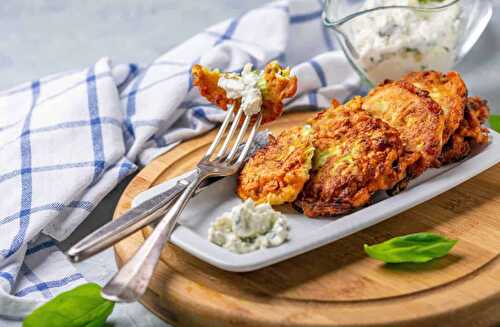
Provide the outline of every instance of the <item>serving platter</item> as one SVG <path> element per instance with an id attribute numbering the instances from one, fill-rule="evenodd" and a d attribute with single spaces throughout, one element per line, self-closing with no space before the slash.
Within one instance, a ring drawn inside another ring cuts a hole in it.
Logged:
<path id="1" fill-rule="evenodd" d="M 453 315 L 454 326 L 485 326 L 500 322 L 500 313 L 493 309 L 500 304 L 500 222 L 497 217 L 500 210 L 500 167 L 496 165 L 473 179 L 466 180 L 478 173 L 470 163 L 475 157 L 484 168 L 493 165 L 499 154 L 497 134 L 492 134 L 492 142 L 476 156 L 434 176 L 427 175 L 420 183 L 404 193 L 409 193 L 426 185 L 412 205 L 431 198 L 445 185 L 449 188 L 465 182 L 443 194 L 385 221 L 386 214 L 378 216 L 377 221 L 369 220 L 360 225 L 352 218 L 350 236 L 336 234 L 337 241 L 272 266 L 248 273 L 233 273 L 214 267 L 175 245 L 168 245 L 165 249 L 148 292 L 143 300 L 145 304 L 159 315 L 176 325 L 195 326 L 262 326 L 278 324 L 299 326 L 326 325 L 332 326 L 405 325 L 435 326 L 443 324 Z M 450 256 L 422 265 L 386 266 L 367 257 L 361 248 L 364 243 L 372 244 L 394 236 L 420 231 L 434 231 L 460 240 Z M 131 206 L 133 199 L 146 190 L 190 170 L 201 156 L 213 137 L 213 132 L 185 143 L 154 161 L 136 176 L 123 195 L 115 213 L 118 216 Z M 116 245 L 117 260 L 119 264 L 129 259 L 150 232 L 148 228 Z M 291 125 L 302 123 L 312 113 L 292 113 L 269 125 L 270 131 L 277 132 Z M 213 246 L 206 240 L 206 229 L 188 225 L 196 213 L 190 210 L 190 217 L 174 234 L 186 229 L 198 237 L 205 247 Z M 329 225 L 343 219 L 311 220 L 317 225 L 315 230 L 307 234 L 327 243 L 322 237 Z M 230 184 L 222 184 L 210 194 L 230 190 Z M 291 246 L 300 239 L 300 233 L 294 235 L 292 226 L 292 238 L 286 246 Z M 231 259 L 223 258 L 230 268 L 241 267 L 239 262 L 231 263 Z M 460 167 L 461 178 L 457 181 L 450 172 Z M 409 208 L 397 209 L 397 203 L 391 203 L 390 208 L 393 214 Z M 480 157 L 489 150 L 495 150 L 492 157 Z M 182 234 L 178 234 L 176 243 L 183 247 Z M 204 207 L 204 216 L 209 216 L 210 210 Z M 213 256 L 215 252 L 211 249 L 206 251 Z M 377 206 L 394 197 L 371 206 Z M 376 210 L 370 216 L 379 215 Z M 322 245 L 316 242 L 313 247 Z"/>
<path id="2" fill-rule="evenodd" d="M 179 219 L 180 224 L 172 234 L 171 242 L 193 255 L 213 265 L 225 270 L 239 272 L 256 270 L 284 260 L 332 242 L 380 222 L 446 191 L 489 168 L 500 161 L 500 134 L 490 130 L 491 143 L 475 151 L 472 155 L 462 162 L 444 166 L 438 169 L 430 169 L 413 181 L 405 191 L 393 197 L 388 197 L 381 191 L 375 198 L 372 204 L 355 212 L 339 217 L 311 219 L 296 211 L 289 206 L 282 206 L 278 209 L 288 217 L 290 229 L 290 240 L 280 246 L 242 254 L 233 253 L 212 243 L 207 240 L 209 226 L 215 219 L 242 202 L 235 194 L 237 180 L 236 176 L 226 178 L 214 183 L 191 200 Z M 132 201 L 132 206 L 136 206 L 175 185 L 179 178 L 173 178 L 141 193 Z"/>

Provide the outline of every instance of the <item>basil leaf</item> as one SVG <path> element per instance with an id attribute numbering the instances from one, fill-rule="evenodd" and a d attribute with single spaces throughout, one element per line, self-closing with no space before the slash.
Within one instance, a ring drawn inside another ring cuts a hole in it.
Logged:
<path id="1" fill-rule="evenodd" d="M 106 320 L 113 310 L 114 303 L 101 297 L 100 292 L 102 288 L 98 285 L 93 283 L 89 283 L 77 287 L 71 290 L 58 295 L 48 302 L 34 310 L 23 322 L 23 327 L 99 327 L 104 326 Z"/>
<path id="2" fill-rule="evenodd" d="M 491 126 L 495 131 L 500 133 L 500 115 L 491 115 L 489 119 L 489 122 Z"/>
<path id="3" fill-rule="evenodd" d="M 404 236 L 399 236 L 378 244 L 370 245 L 364 244 L 364 251 L 371 257 L 389 263 L 398 263 L 409 262 L 420 263 L 429 261 L 435 258 L 445 256 L 452 248 L 456 244 L 457 240 L 450 240 L 442 236 L 431 233 L 417 233 Z"/>

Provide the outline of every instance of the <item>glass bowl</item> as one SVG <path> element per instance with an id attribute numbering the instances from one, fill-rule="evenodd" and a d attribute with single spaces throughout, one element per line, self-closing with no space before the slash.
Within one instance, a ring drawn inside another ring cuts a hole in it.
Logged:
<path id="1" fill-rule="evenodd" d="M 334 31 L 343 51 L 350 62 L 364 80 L 373 86 L 386 79 L 398 79 L 408 72 L 427 70 L 449 71 L 464 58 L 476 42 L 490 21 L 492 14 L 492 6 L 490 0 L 326 0 L 323 15 L 323 23 Z"/>

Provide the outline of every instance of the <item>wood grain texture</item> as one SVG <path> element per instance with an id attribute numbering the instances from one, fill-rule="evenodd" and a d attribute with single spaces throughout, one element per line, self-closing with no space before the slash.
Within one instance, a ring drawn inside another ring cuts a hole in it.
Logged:
<path id="1" fill-rule="evenodd" d="M 171 244 L 165 248 L 148 291 L 141 301 L 160 317 L 177 326 L 420 326 L 500 326 L 500 164 L 478 176 L 435 198 L 377 225 L 305 254 L 257 271 L 248 273 L 233 273 L 224 271 L 207 264 Z M 398 235 L 430 230 L 460 241 L 447 257 L 424 264 L 385 265 L 366 256 L 361 245 L 365 243 L 372 244 Z M 205 151 L 215 133 L 210 133 L 184 143 L 145 167 L 128 186 L 116 208 L 115 218 L 129 208 L 132 200 L 138 193 L 192 168 Z M 114 246 L 119 266 L 130 258 L 151 231 L 148 227 Z M 303 123 L 312 113 L 292 113 L 267 126 L 274 133 L 287 127 Z"/>

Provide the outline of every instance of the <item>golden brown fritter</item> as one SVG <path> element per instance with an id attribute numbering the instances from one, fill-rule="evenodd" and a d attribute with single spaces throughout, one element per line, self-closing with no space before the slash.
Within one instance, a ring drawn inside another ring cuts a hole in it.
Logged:
<path id="1" fill-rule="evenodd" d="M 471 145 L 469 141 L 465 139 L 462 135 L 458 134 L 453 134 L 450 138 L 448 142 L 443 146 L 443 150 L 438 159 L 439 165 L 445 165 L 453 163 L 461 160 L 469 155 L 471 150 Z"/>
<path id="2" fill-rule="evenodd" d="M 261 81 L 259 81 L 259 86 L 262 93 L 262 103 L 263 123 L 272 121 L 280 117 L 283 111 L 283 100 L 296 94 L 297 86 L 297 78 L 290 75 L 290 69 L 281 67 L 277 61 L 271 61 L 264 69 Z M 240 99 L 233 99 L 227 98 L 225 90 L 218 86 L 218 80 L 224 74 L 218 70 L 211 70 L 200 65 L 194 65 L 192 69 L 193 84 L 199 88 L 199 93 L 212 103 L 227 111 L 227 105 L 233 104 L 237 108 L 240 104 Z"/>
<path id="3" fill-rule="evenodd" d="M 487 101 L 480 98 L 481 97 L 468 97 L 467 102 L 466 109 L 464 113 L 464 117 L 459 128 L 457 132 L 479 144 L 484 144 L 488 142 L 489 138 L 488 133 L 488 129 L 482 126 L 489 116 L 490 110 L 487 104 Z"/>
<path id="4" fill-rule="evenodd" d="M 443 147 L 442 152 L 438 160 L 443 165 L 459 161 L 469 155 L 471 150 L 474 145 L 486 144 L 489 140 L 488 129 L 482 126 L 489 115 L 489 109 L 486 101 L 478 97 L 468 97 L 463 118 L 458 128 Z"/>
<path id="5" fill-rule="evenodd" d="M 380 119 L 374 118 L 368 113 L 361 109 L 361 102 L 356 108 L 353 103 L 348 107 L 342 105 L 328 109 L 320 113 L 309 122 L 314 131 L 314 143 L 315 151 L 310 179 L 294 204 L 309 217 L 338 215 L 346 213 L 356 208 L 363 206 L 369 202 L 374 192 L 391 188 L 400 178 L 401 173 L 398 167 L 398 161 L 403 152 L 403 145 L 398 132 Z"/>
<path id="6" fill-rule="evenodd" d="M 309 178 L 309 171 L 311 167 L 311 162 L 314 151 L 312 143 L 312 130 L 307 126 L 305 127 L 295 127 L 284 131 L 276 138 L 270 136 L 268 145 L 264 148 L 257 151 L 244 167 L 241 172 L 238 179 L 237 193 L 241 199 L 246 199 L 251 198 L 258 203 L 266 202 L 272 205 L 277 205 L 294 201 L 306 182 Z"/>
<path id="7" fill-rule="evenodd" d="M 207 99 L 210 102 L 227 111 L 227 105 L 233 105 L 238 102 L 236 99 L 232 99 L 227 97 L 224 89 L 218 86 L 218 81 L 222 74 L 219 69 L 211 70 L 196 63 L 192 68 L 191 72 L 193 80 L 193 85 L 197 86 L 201 95 Z"/>
<path id="8" fill-rule="evenodd" d="M 443 134 L 443 144 L 446 144 L 451 136 L 459 126 L 464 114 L 464 110 L 467 98 L 467 88 L 464 82 L 461 78 L 458 72 L 448 72 L 446 74 L 434 71 L 426 71 L 422 72 L 414 72 L 405 76 L 403 80 L 411 83 L 415 86 L 428 92 L 430 97 L 442 107 L 445 119 L 445 126 Z"/>
<path id="9" fill-rule="evenodd" d="M 404 158 L 399 162 L 402 169 L 407 168 L 406 180 L 399 185 L 397 189 L 403 189 L 409 180 L 419 175 L 434 164 L 442 150 L 445 119 L 442 108 L 426 92 L 405 81 L 387 82 L 371 90 L 363 100 L 362 108 L 368 111 L 375 117 L 380 118 L 399 131 L 405 150 Z M 351 102 L 356 101 L 355 97 Z"/>

